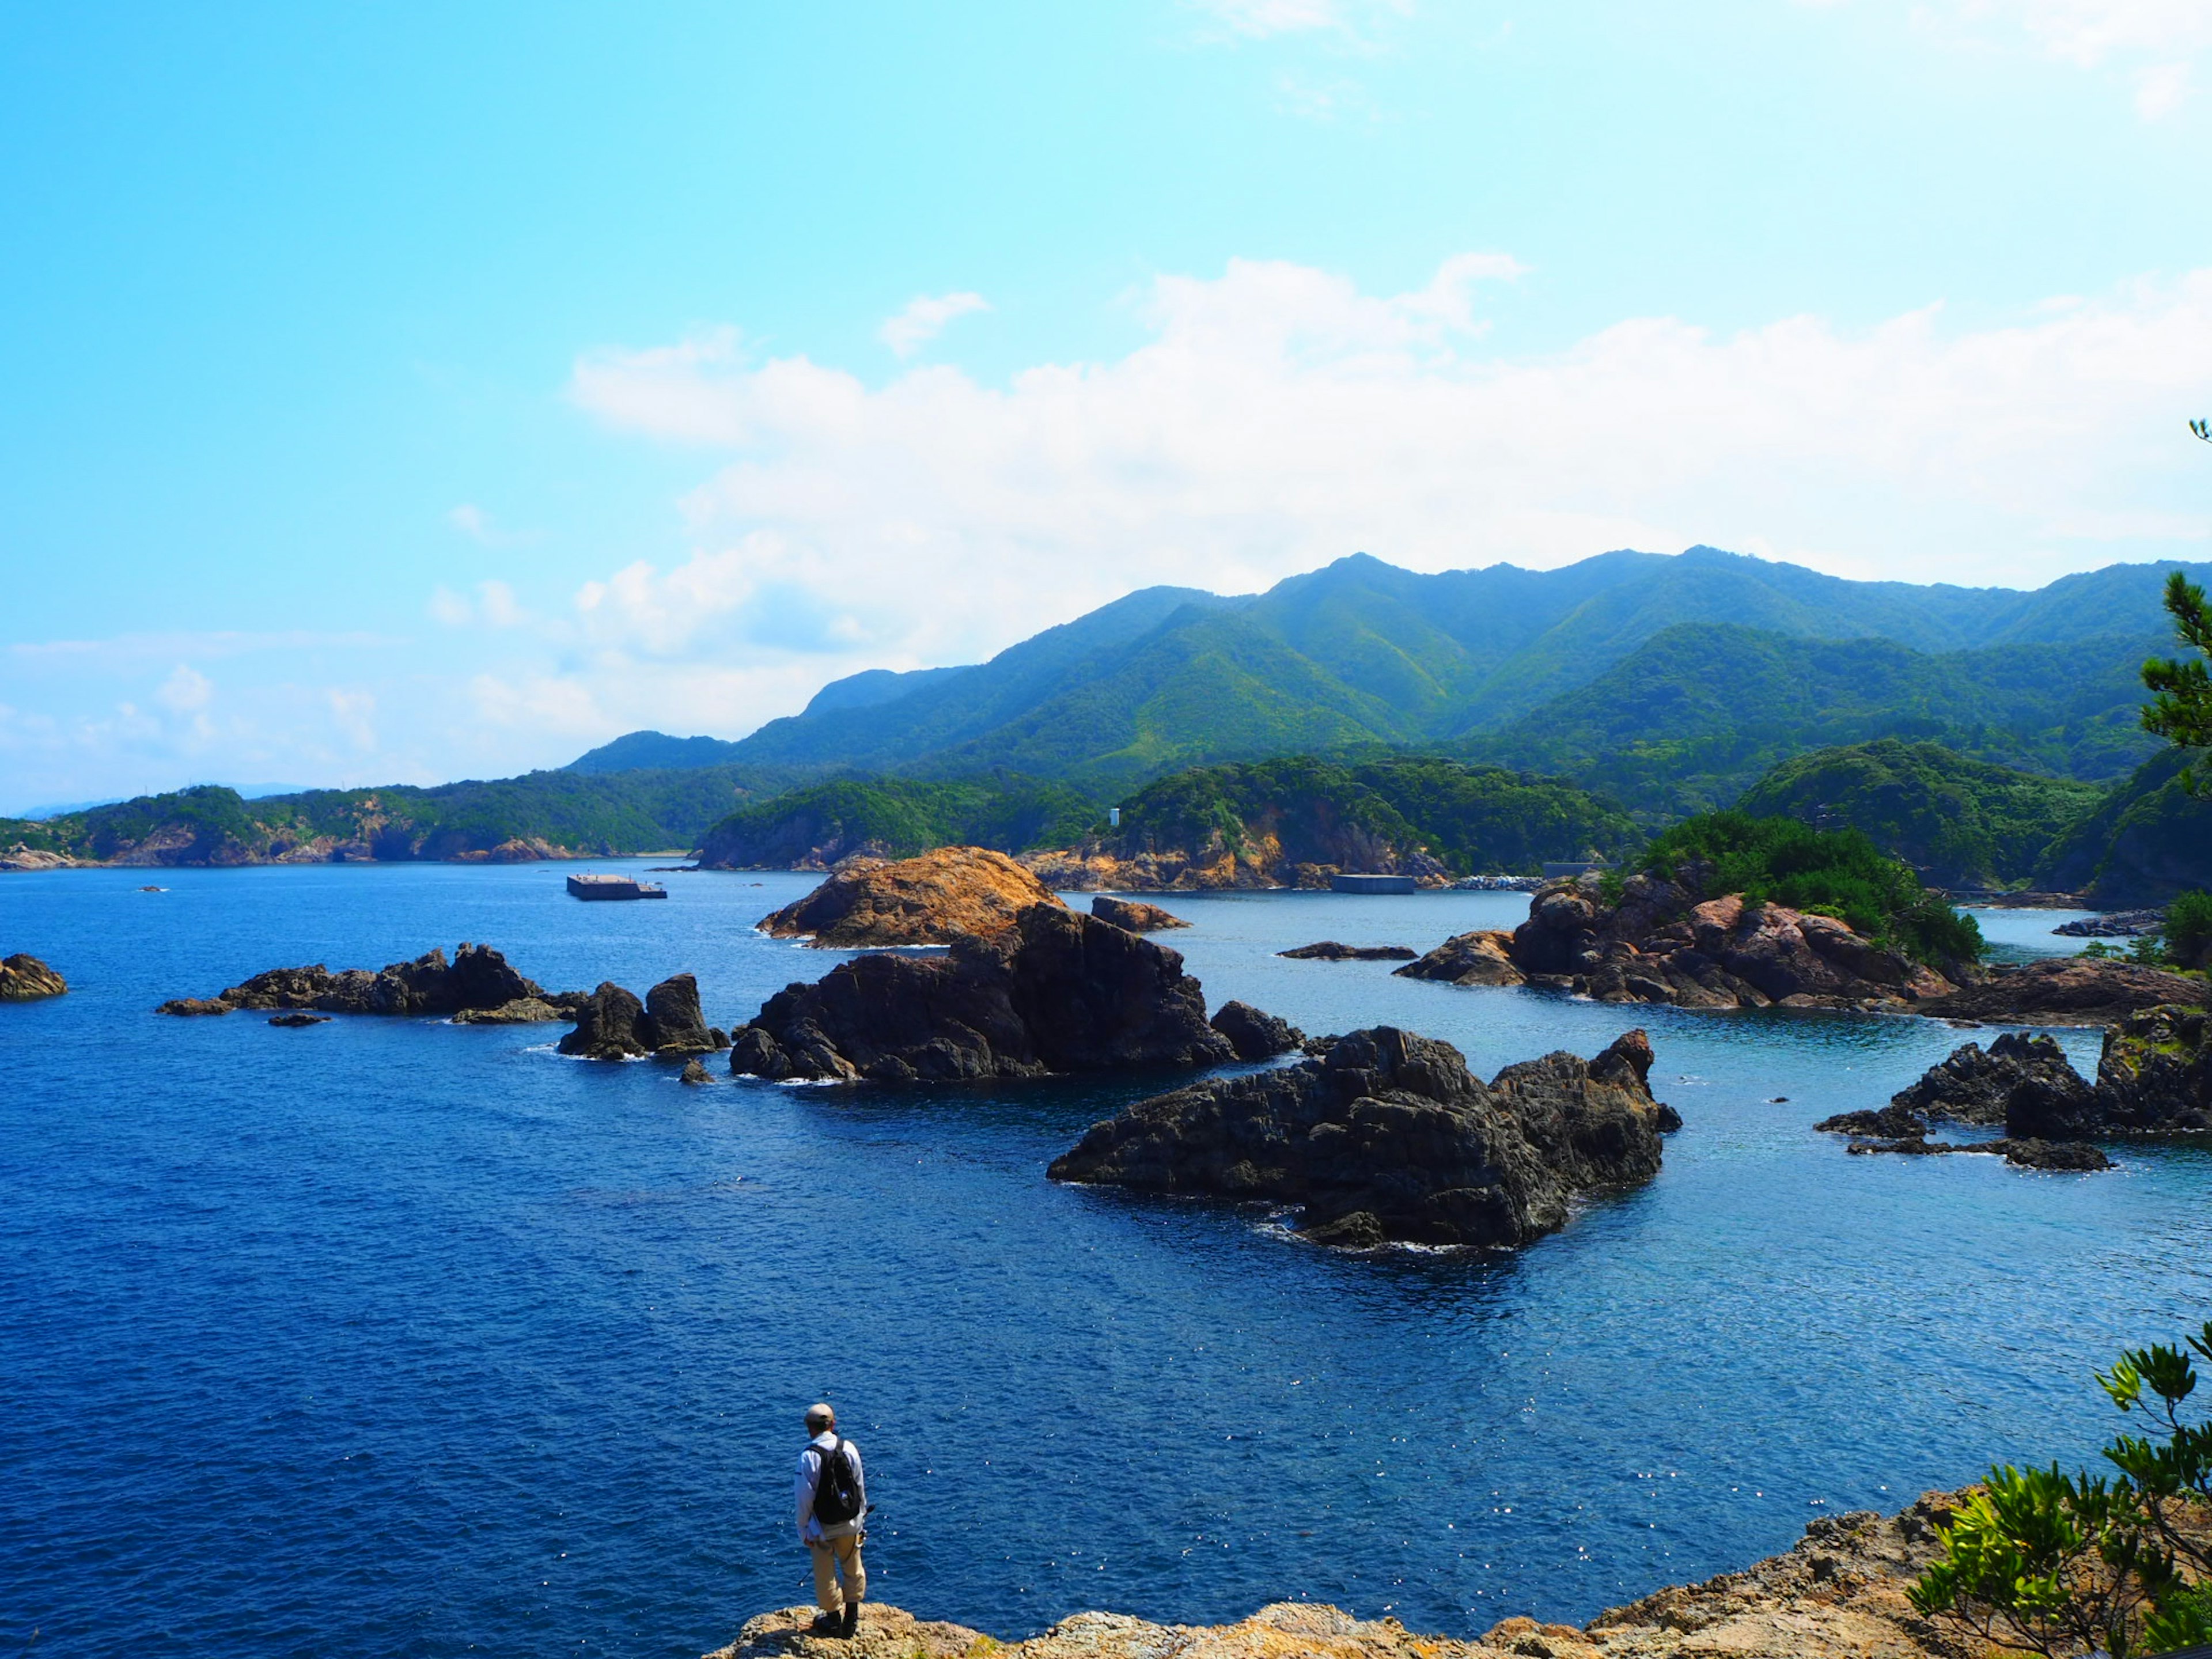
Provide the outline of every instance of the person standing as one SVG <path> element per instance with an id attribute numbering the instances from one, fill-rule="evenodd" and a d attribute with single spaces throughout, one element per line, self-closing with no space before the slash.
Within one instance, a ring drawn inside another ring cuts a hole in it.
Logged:
<path id="1" fill-rule="evenodd" d="M 799 1540 L 811 1552 L 816 1597 L 821 1613 L 811 1626 L 815 1634 L 850 1638 L 856 1631 L 866 1583 L 861 1553 L 867 1509 L 862 1467 L 858 1447 L 836 1432 L 836 1413 L 828 1403 L 817 1403 L 806 1410 L 805 1422 L 810 1439 L 799 1455 L 795 1488 Z"/>

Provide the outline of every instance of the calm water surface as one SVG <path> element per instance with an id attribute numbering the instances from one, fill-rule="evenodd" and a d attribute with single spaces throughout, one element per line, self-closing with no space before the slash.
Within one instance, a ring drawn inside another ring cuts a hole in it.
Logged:
<path id="1" fill-rule="evenodd" d="M 583 906 L 563 896 L 561 869 L 428 866 L 163 872 L 89 872 L 0 879 L 0 951 L 31 950 L 66 973 L 70 997 L 0 1010 L 0 1636 L 58 1654 L 447 1655 L 477 1650 L 695 1656 L 805 1589 L 787 1508 L 799 1408 L 826 1395 L 866 1451 L 878 1512 L 870 1572 L 879 1598 L 1013 1636 L 1085 1607 L 1211 1622 L 1299 1595 L 1458 1633 L 1522 1610 L 1565 1619 L 1784 1548 L 1823 1510 L 1896 1505 L 2002 1456 L 2087 1456 L 2109 1425 L 2087 1373 L 2120 1342 L 2168 1336 L 2212 1313 L 2212 1157 L 2188 1146 L 2130 1150 L 2107 1176 L 2027 1175 L 1989 1159 L 1855 1159 L 1808 1126 L 1834 1110 L 1878 1103 L 1963 1038 L 1911 1018 L 1626 1012 L 1525 991 L 1462 990 L 1391 978 L 1385 965 L 1279 961 L 1273 951 L 1320 938 L 1419 946 L 1525 913 L 1517 895 L 1246 895 L 1176 901 L 1194 927 L 1171 936 L 1215 1001 L 1242 996 L 1319 1032 L 1390 1020 L 1459 1043 L 1482 1073 L 1558 1047 L 1589 1054 L 1640 1021 L 1659 1054 L 1653 1082 L 1686 1120 L 1653 1185 L 1589 1206 L 1566 1231 L 1519 1255 L 1332 1255 L 1291 1241 L 1265 1211 L 1054 1187 L 1042 1170 L 1090 1122 L 1149 1091 L 1141 1081 L 902 1093 L 731 1083 L 685 1090 L 659 1065 L 593 1066 L 555 1056 L 546 1030 L 362 1020 L 276 1030 L 256 1016 L 167 1021 L 150 1008 L 281 963 L 368 965 L 483 939 L 556 988 L 696 972 L 719 1023 L 836 958 L 762 939 L 749 924 L 809 884 L 801 876 L 672 875 L 667 903 Z M 2063 949 L 2048 912 L 1983 913 L 2008 955 Z"/>

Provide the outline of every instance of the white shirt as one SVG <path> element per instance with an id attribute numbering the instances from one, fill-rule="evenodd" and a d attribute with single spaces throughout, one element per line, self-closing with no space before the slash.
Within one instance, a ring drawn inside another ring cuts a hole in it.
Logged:
<path id="1" fill-rule="evenodd" d="M 826 1431 L 807 1444 L 799 1457 L 796 1486 L 796 1519 L 801 1543 L 860 1534 L 864 1529 L 866 1505 L 864 1474 L 858 1447 L 848 1438 L 842 1442 L 852 1468 L 855 1486 L 860 1497 L 860 1512 L 850 1521 L 824 1526 L 814 1515 L 813 1507 L 825 1452 L 839 1444 L 839 1437 L 832 1431 Z"/>

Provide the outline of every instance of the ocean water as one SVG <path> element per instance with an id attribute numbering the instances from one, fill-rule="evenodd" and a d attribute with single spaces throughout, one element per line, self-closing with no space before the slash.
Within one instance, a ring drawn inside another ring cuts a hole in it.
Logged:
<path id="1" fill-rule="evenodd" d="M 252 1015 L 179 1022 L 150 1009 L 281 963 L 367 965 L 480 939 L 555 988 L 696 972 L 718 1023 L 836 960 L 753 933 L 751 921 L 807 884 L 794 875 L 674 874 L 666 903 L 580 905 L 562 896 L 561 869 L 401 866 L 70 873 L 0 879 L 0 951 L 30 950 L 65 972 L 73 994 L 0 1012 L 0 1640 L 58 1654 L 702 1653 L 757 1611 L 805 1599 L 789 1488 L 805 1404 L 828 1396 L 867 1455 L 875 1596 L 1012 1637 L 1086 1607 L 1208 1623 L 1300 1596 L 1459 1634 L 1518 1611 L 1565 1620 L 1788 1547 L 1810 1517 L 1966 1481 L 1993 1458 L 2087 1458 L 2112 1425 L 2088 1374 L 2120 1344 L 2169 1337 L 2212 1314 L 2212 1154 L 2189 1146 L 2129 1148 L 2109 1176 L 2032 1175 L 1986 1158 L 1850 1159 L 1813 1121 L 1883 1100 L 1965 1036 L 1910 1018 L 1618 1010 L 1526 990 L 1464 990 L 1391 978 L 1386 964 L 1283 962 L 1273 951 L 1321 938 L 1419 946 L 1524 913 L 1516 895 L 1237 895 L 1174 901 L 1195 927 L 1169 936 L 1216 1001 L 1242 996 L 1319 1032 L 1389 1021 L 1456 1042 L 1482 1073 L 1559 1047 L 1591 1054 L 1632 1023 L 1650 1030 L 1657 1089 L 1685 1117 L 1655 1183 L 1590 1204 L 1565 1232 L 1517 1255 L 1324 1252 L 1294 1241 L 1266 1210 L 1053 1186 L 1043 1168 L 1091 1121 L 1150 1091 L 1147 1079 L 922 1091 L 675 1082 L 671 1068 L 562 1060 L 549 1030 L 361 1019 L 282 1030 Z M 2049 913 L 1984 913 L 2008 955 L 2063 949 Z"/>

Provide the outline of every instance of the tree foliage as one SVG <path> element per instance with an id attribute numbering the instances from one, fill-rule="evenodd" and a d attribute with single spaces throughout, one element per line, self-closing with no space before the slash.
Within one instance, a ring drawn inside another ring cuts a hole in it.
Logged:
<path id="1" fill-rule="evenodd" d="M 1944 1553 L 1909 1592 L 1915 1607 L 1999 1646 L 2052 1656 L 2097 1650 L 2124 1659 L 2212 1641 L 2212 1600 L 2204 1583 L 2212 1574 L 2212 1421 L 2191 1422 L 2183 1414 L 2198 1382 L 2191 1355 L 2212 1362 L 2212 1321 L 2182 1346 L 2154 1346 L 2124 1352 L 2097 1380 L 2114 1405 L 2142 1430 L 2118 1436 L 2102 1453 L 2116 1476 L 1999 1466 L 1939 1535 Z"/>
<path id="2" fill-rule="evenodd" d="M 2203 588 L 2177 570 L 2168 575 L 2163 601 L 2182 642 L 2199 654 L 2190 658 L 2149 659 L 2142 669 L 2142 683 L 2154 694 L 2142 717 L 2144 729 L 2189 750 L 2212 748 L 2212 669 L 2206 659 L 2212 657 L 2212 605 Z M 2192 767 L 2184 778 L 2194 793 L 2212 793 L 2212 780 Z"/>
<path id="3" fill-rule="evenodd" d="M 1844 921 L 1864 937 L 1932 964 L 1972 962 L 1983 950 L 1978 926 L 1923 886 L 1910 866 L 1882 852 L 1862 830 L 1821 830 L 1793 817 L 1758 817 L 1740 811 L 1724 811 L 1689 818 L 1656 836 L 1640 857 L 1638 867 L 1711 896 L 1738 892 L 1751 904 L 1771 902 Z"/>

